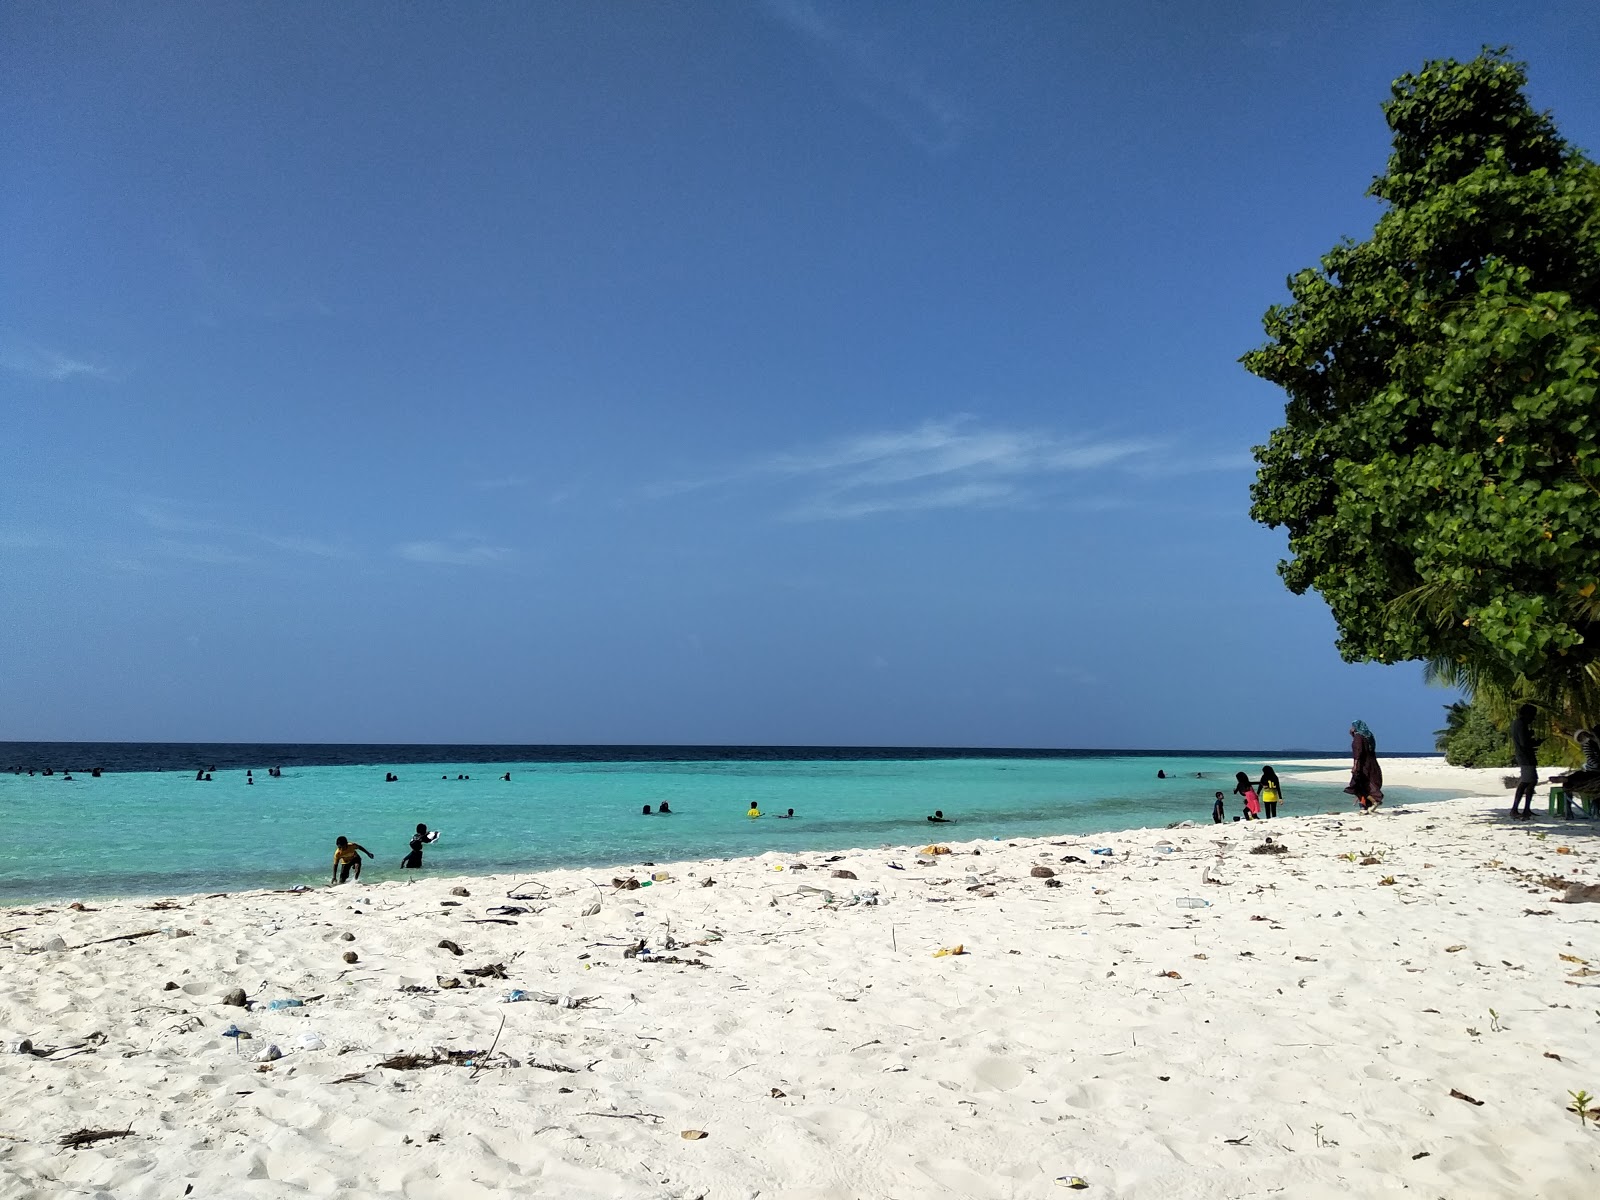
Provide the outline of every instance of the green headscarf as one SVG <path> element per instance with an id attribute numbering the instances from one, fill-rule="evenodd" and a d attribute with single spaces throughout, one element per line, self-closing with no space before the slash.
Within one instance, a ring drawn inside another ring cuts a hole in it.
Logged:
<path id="1" fill-rule="evenodd" d="M 1373 736 L 1367 725 L 1362 720 L 1355 720 L 1351 722 L 1351 730 L 1366 739 L 1372 740 Z"/>

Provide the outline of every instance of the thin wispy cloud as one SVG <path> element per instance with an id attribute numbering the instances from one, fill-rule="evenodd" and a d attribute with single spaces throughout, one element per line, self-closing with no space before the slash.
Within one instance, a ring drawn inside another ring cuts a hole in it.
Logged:
<path id="1" fill-rule="evenodd" d="M 251 545 L 264 545 L 284 553 L 332 559 L 351 558 L 353 553 L 342 545 L 322 539 L 293 534 L 280 534 L 233 526 L 208 518 L 189 515 L 179 505 L 167 500 L 153 499 L 136 503 L 131 511 L 152 530 L 166 534 L 206 534 L 214 538 L 225 538 Z M 253 561 L 248 553 L 233 548 L 225 553 L 233 556 L 196 560 L 220 563 Z"/>
<path id="2" fill-rule="evenodd" d="M 192 518 L 181 515 L 165 504 L 151 503 L 141 503 L 134 506 L 133 513 L 152 528 L 159 531 L 183 533 L 217 531 L 220 527 L 216 522 Z"/>
<path id="3" fill-rule="evenodd" d="M 916 512 L 943 509 L 965 509 L 1015 506 L 1019 498 L 1018 489 L 1011 485 L 996 483 L 971 483 L 947 488 L 901 494 L 870 497 L 853 497 L 847 493 L 816 497 L 790 510 L 787 515 L 793 520 L 847 520 L 883 514 Z"/>
<path id="4" fill-rule="evenodd" d="M 169 539 L 160 541 L 154 548 L 155 552 L 165 558 L 205 565 L 245 565 L 253 563 L 255 559 L 227 547 L 210 544 L 187 543 Z"/>
<path id="5" fill-rule="evenodd" d="M 891 513 L 1028 506 L 1042 502 L 1063 479 L 1090 471 L 1123 470 L 1157 452 L 1160 446 L 1153 441 L 983 427 L 970 418 L 926 422 L 909 429 L 865 434 L 760 459 L 717 476 L 676 482 L 653 490 L 658 498 L 703 489 L 760 485 L 785 487 L 802 492 L 783 515 L 795 520 L 846 520 Z"/>
<path id="6" fill-rule="evenodd" d="M 0 529 L 0 550 L 29 550 L 53 548 L 58 544 L 57 540 L 29 530 L 11 529 Z"/>
<path id="7" fill-rule="evenodd" d="M 807 43 L 841 74 L 841 83 L 869 109 L 929 153 L 942 153 L 954 149 L 964 138 L 972 122 L 965 111 L 930 84 L 892 47 L 886 47 L 859 30 L 850 28 L 810 0 L 765 0 L 764 6 L 772 17 Z M 846 7 L 843 13 L 855 16 L 866 10 Z"/>
<path id="8" fill-rule="evenodd" d="M 23 339 L 7 337 L 0 340 L 0 366 L 13 373 L 37 380 L 63 382 L 78 379 L 98 381 L 111 381 L 116 377 L 110 369 L 102 365 L 68 355 Z"/>
<path id="9" fill-rule="evenodd" d="M 533 481 L 529 478 L 522 476 L 508 476 L 475 480 L 472 485 L 475 489 L 490 491 L 516 489 L 526 487 Z"/>
<path id="10" fill-rule="evenodd" d="M 299 554 L 332 559 L 351 557 L 350 552 L 340 545 L 306 537 L 257 534 L 258 539 L 274 548 L 288 553 Z"/>
<path id="11" fill-rule="evenodd" d="M 394 553 L 402 559 L 416 563 L 459 566 L 487 566 L 506 561 L 512 557 L 513 552 L 510 548 L 492 545 L 473 540 L 457 539 L 452 541 L 429 540 L 406 542 L 395 547 Z"/>

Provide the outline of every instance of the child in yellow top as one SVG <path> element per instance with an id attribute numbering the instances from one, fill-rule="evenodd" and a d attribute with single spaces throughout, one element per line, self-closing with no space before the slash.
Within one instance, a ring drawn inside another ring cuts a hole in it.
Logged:
<path id="1" fill-rule="evenodd" d="M 362 865 L 359 854 L 366 854 L 368 858 L 373 858 L 372 853 L 358 843 L 351 843 L 345 836 L 338 836 L 336 840 L 333 863 L 333 875 L 329 885 L 350 880 L 353 869 L 355 879 L 359 881 Z"/>
<path id="2" fill-rule="evenodd" d="M 761 817 L 762 815 L 757 802 L 752 801 L 747 813 L 747 817 L 752 819 Z"/>

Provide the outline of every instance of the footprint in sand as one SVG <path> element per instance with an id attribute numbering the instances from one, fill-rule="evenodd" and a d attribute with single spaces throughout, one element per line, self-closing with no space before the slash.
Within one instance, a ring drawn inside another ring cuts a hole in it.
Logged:
<path id="1" fill-rule="evenodd" d="M 973 1077 L 980 1090 L 1008 1091 L 1020 1085 L 1028 1074 L 1025 1068 L 1012 1059 L 1000 1058 L 989 1058 L 980 1061 L 972 1070 Z"/>

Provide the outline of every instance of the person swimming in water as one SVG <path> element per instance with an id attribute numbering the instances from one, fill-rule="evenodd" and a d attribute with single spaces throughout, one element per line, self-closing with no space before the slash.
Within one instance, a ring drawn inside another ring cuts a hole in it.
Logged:
<path id="1" fill-rule="evenodd" d="M 747 817 L 753 819 L 763 816 L 756 801 L 751 801 L 747 813 Z"/>
<path id="2" fill-rule="evenodd" d="M 652 806 L 648 804 L 642 806 L 642 815 L 652 815 Z"/>
<path id="3" fill-rule="evenodd" d="M 359 854 L 366 854 L 368 858 L 373 858 L 372 853 L 358 843 L 349 842 L 343 835 L 337 837 L 333 863 L 333 875 L 329 885 L 349 881 L 353 870 L 355 880 L 359 881 L 362 865 Z"/>
<path id="4" fill-rule="evenodd" d="M 941 810 L 935 810 L 934 814 L 927 817 L 926 820 L 932 823 L 952 823 L 950 819 L 946 818 Z"/>
<path id="5" fill-rule="evenodd" d="M 794 811 L 791 807 L 785 814 L 776 814 L 776 819 L 790 819 L 794 818 Z"/>
<path id="6" fill-rule="evenodd" d="M 673 815 L 668 801 L 662 801 L 658 808 L 658 815 Z"/>

